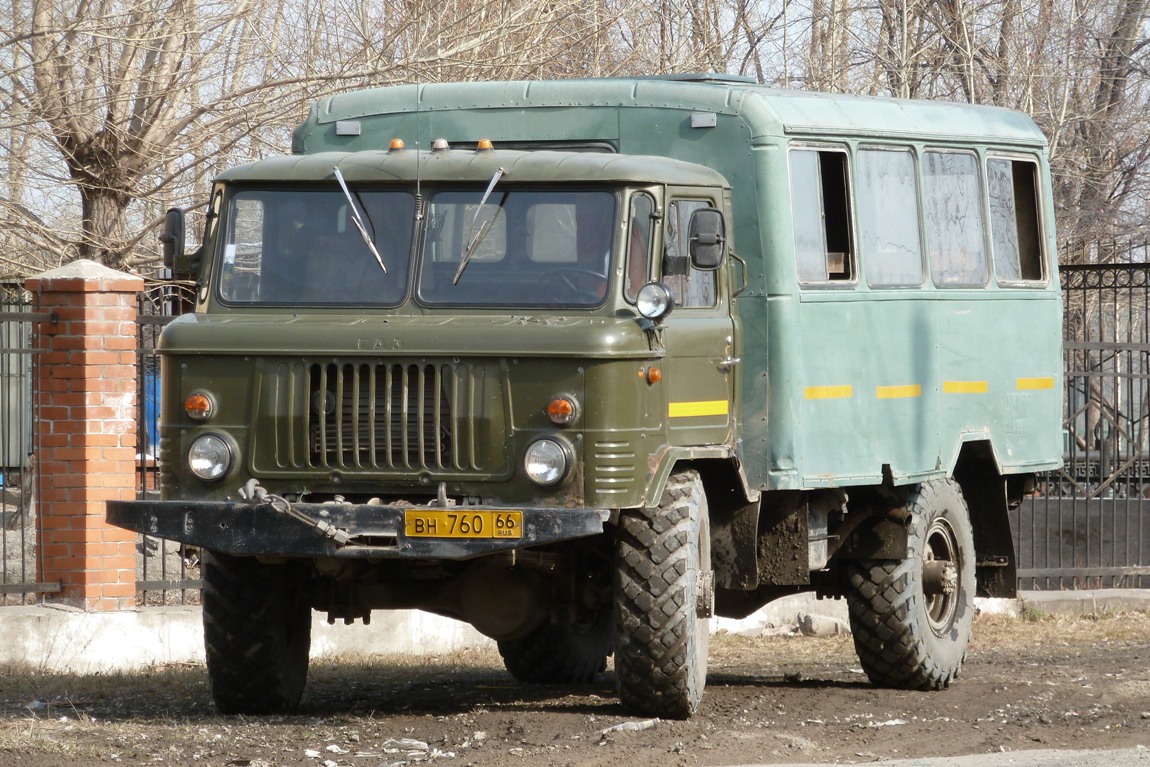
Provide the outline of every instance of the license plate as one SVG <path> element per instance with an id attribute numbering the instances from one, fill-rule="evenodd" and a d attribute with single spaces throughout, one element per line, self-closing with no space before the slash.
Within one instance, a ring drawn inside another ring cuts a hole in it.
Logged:
<path id="1" fill-rule="evenodd" d="M 434 510 L 410 509 L 405 511 L 405 536 L 410 537 L 503 539 L 522 539 L 523 512 L 506 510 Z"/>

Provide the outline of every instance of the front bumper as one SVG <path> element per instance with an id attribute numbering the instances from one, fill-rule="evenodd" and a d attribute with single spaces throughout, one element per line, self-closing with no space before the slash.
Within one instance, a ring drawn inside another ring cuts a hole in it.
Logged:
<path id="1" fill-rule="evenodd" d="M 405 532 L 405 513 L 429 511 L 428 507 L 338 504 L 291 504 L 292 515 L 269 503 L 173 501 L 109 501 L 105 513 L 110 524 L 150 536 L 172 540 L 226 554 L 304 558 L 437 559 L 463 560 L 495 552 L 561 542 L 602 533 L 610 511 L 599 509 L 514 508 L 523 514 L 521 536 L 514 538 L 461 538 L 410 536 Z M 446 513 L 492 512 L 507 513 L 510 507 L 460 506 L 437 510 Z"/>

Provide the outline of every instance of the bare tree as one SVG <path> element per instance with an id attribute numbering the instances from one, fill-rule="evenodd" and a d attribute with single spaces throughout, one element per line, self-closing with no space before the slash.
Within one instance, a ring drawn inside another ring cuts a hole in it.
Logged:
<path id="1" fill-rule="evenodd" d="M 35 254 L 53 253 L 51 259 L 92 258 L 114 266 L 132 267 L 155 261 L 154 251 L 139 244 L 153 230 L 164 204 L 189 201 L 194 190 L 206 192 L 206 176 L 226 165 L 288 147 L 291 126 L 304 117 L 308 103 L 321 93 L 391 81 L 541 76 L 584 39 L 567 20 L 577 2 L 527 0 L 498 4 L 473 0 L 438 3 L 416 0 L 370 3 L 365 0 L 331 0 L 325 5 L 279 3 L 272 0 L 9 0 L 0 50 L 3 146 L 10 179 L 3 198 L 5 240 L 24 243 L 26 262 L 38 263 Z M 38 219 L 39 191 L 25 188 L 28 169 L 52 167 L 79 199 L 51 224 Z"/>
<path id="2" fill-rule="evenodd" d="M 1104 235 L 1150 229 L 1150 133 L 1145 128 L 1150 110 L 1150 0 L 894 0 L 589 0 L 332 0 L 295 4 L 263 0 L 0 0 L 0 273 L 25 273 L 81 256 L 128 268 L 151 266 L 156 260 L 153 233 L 166 205 L 192 206 L 206 192 L 209 178 L 229 165 L 287 150 L 291 131 L 318 95 L 387 83 L 706 72 L 751 74 L 760 82 L 790 87 L 990 103 L 1024 110 L 1034 115 L 1050 139 L 1059 223 L 1065 242 L 1087 244 Z"/>

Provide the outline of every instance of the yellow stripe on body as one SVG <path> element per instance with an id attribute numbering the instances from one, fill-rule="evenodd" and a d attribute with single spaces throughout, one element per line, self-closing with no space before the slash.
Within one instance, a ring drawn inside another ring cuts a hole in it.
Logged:
<path id="1" fill-rule="evenodd" d="M 1016 382 L 1016 386 L 1018 390 L 1026 391 L 1031 390 L 1054 390 L 1055 381 L 1053 377 L 1033 377 L 1029 378 L 1018 378 Z"/>
<path id="2" fill-rule="evenodd" d="M 672 402 L 668 404 L 668 418 L 711 416 L 726 416 L 729 412 L 729 402 L 725 400 Z"/>
<path id="3" fill-rule="evenodd" d="M 809 400 L 838 399 L 849 398 L 853 397 L 853 386 L 849 385 L 834 385 L 830 386 L 809 386 L 805 388 L 805 398 Z"/>
<path id="4" fill-rule="evenodd" d="M 983 394 L 988 392 L 988 385 L 987 381 L 943 381 L 943 392 L 949 394 Z"/>
<path id="5" fill-rule="evenodd" d="M 880 386 L 876 387 L 876 397 L 880 399 L 916 398 L 921 396 L 922 389 L 921 385 L 916 384 L 912 385 L 900 385 Z"/>

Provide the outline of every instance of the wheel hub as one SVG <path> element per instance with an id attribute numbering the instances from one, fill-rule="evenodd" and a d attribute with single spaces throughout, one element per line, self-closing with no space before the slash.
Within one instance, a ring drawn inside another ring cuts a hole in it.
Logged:
<path id="1" fill-rule="evenodd" d="M 932 560 L 924 563 L 923 572 L 923 579 L 924 593 L 929 596 L 954 594 L 958 584 L 958 574 L 957 569 L 952 562 L 943 560 Z"/>

